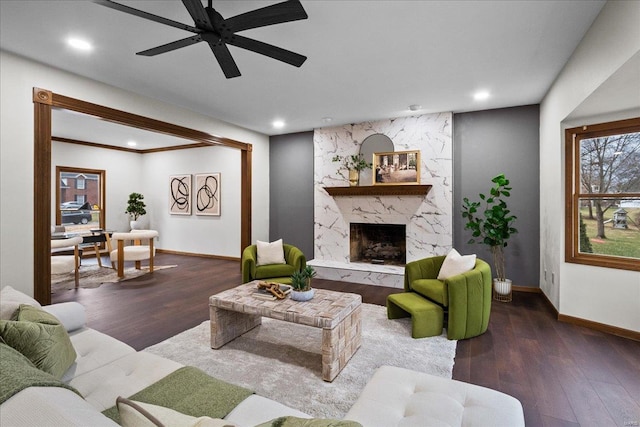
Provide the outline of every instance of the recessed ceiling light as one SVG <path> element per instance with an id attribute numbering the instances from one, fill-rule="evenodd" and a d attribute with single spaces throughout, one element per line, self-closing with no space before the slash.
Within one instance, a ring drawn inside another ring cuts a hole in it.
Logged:
<path id="1" fill-rule="evenodd" d="M 326 124 L 332 122 L 333 120 L 333 118 L 331 117 L 325 117 L 321 119 L 322 122 Z"/>
<path id="2" fill-rule="evenodd" d="M 127 144 L 128 146 L 133 147 L 137 145 L 138 144 L 134 141 L 128 141 Z"/>
<path id="3" fill-rule="evenodd" d="M 417 111 L 423 108 L 422 107 L 422 106 L 417 104 L 413 104 L 409 106 L 409 110 L 413 111 Z"/>
<path id="4" fill-rule="evenodd" d="M 91 51 L 93 48 L 92 44 L 85 40 L 77 38 L 71 37 L 70 36 L 67 40 L 67 44 L 72 47 L 78 50 L 87 51 Z"/>
<path id="5" fill-rule="evenodd" d="M 280 129 L 284 127 L 285 125 L 284 121 L 280 120 L 275 120 L 274 122 L 273 120 L 272 126 L 277 129 Z"/>
<path id="6" fill-rule="evenodd" d="M 490 97 L 490 93 L 487 91 L 477 91 L 473 96 L 475 101 L 480 101 L 488 99 Z"/>

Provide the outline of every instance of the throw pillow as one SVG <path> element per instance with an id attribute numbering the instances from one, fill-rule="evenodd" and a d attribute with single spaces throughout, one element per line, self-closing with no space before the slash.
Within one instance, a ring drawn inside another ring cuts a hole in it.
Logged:
<path id="1" fill-rule="evenodd" d="M 284 255 L 283 243 L 282 238 L 278 240 L 270 243 L 257 240 L 257 265 L 280 264 L 285 264 L 286 262 Z"/>
<path id="2" fill-rule="evenodd" d="M 123 397 L 118 397 L 116 403 L 120 418 L 120 422 L 123 427 L 186 427 L 233 427 L 235 426 L 222 419 L 216 419 L 208 417 L 195 417 L 183 414 L 174 410 L 160 406 L 141 402 L 133 401 Z"/>
<path id="3" fill-rule="evenodd" d="M 15 313 L 12 320 L 0 320 L 0 335 L 6 343 L 24 355 L 38 368 L 60 379 L 75 361 L 77 355 L 69 337 L 63 325 L 52 315 L 36 307 L 22 304 Z"/>
<path id="4" fill-rule="evenodd" d="M 280 417 L 259 425 L 255 427 L 363 427 L 360 423 L 354 421 L 344 420 L 329 419 L 311 418 L 307 419 L 290 416 Z"/>
<path id="5" fill-rule="evenodd" d="M 438 275 L 437 279 L 441 280 L 445 280 L 450 277 L 464 273 L 474 268 L 476 259 L 476 254 L 461 256 L 456 249 L 452 249 L 445 258 Z"/>
<path id="6" fill-rule="evenodd" d="M 10 286 L 5 286 L 0 292 L 0 319 L 5 320 L 9 320 L 20 304 L 28 304 L 37 307 L 41 307 L 38 301 L 23 293 L 14 289 Z"/>

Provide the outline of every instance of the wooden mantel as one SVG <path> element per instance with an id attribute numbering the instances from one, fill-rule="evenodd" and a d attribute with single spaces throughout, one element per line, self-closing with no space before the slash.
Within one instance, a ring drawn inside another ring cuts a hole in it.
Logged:
<path id="1" fill-rule="evenodd" d="M 324 187 L 328 194 L 334 197 L 343 196 L 423 196 L 427 195 L 433 185 L 377 185 L 375 186 L 360 186 L 338 187 Z"/>

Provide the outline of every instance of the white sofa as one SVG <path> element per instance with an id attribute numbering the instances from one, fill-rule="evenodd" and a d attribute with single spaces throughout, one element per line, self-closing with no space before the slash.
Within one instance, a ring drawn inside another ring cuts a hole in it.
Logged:
<path id="1" fill-rule="evenodd" d="M 84 307 L 77 303 L 62 303 L 41 307 L 58 318 L 68 331 L 77 355 L 76 361 L 63 376 L 62 381 L 78 390 L 84 399 L 68 389 L 53 387 L 29 387 L 19 392 L 0 405 L 0 427 L 22 426 L 113 426 L 117 424 L 100 412 L 113 406 L 118 396 L 129 397 L 183 366 L 179 363 L 145 352 L 137 352 L 126 344 L 86 326 Z M 490 389 L 394 367 L 382 367 L 377 371 L 344 419 L 360 422 L 364 426 L 405 426 L 454 425 L 525 426 L 521 404 L 515 398 Z M 238 426 L 253 426 L 284 415 L 310 419 L 308 415 L 267 398 L 254 394 L 245 399 L 224 418 L 228 423 Z M 5 297 L 0 315 L 5 320 L 11 310 Z"/>

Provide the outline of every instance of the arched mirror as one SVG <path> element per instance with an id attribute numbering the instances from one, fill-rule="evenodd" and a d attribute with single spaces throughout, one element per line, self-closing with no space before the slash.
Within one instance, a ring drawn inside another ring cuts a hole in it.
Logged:
<path id="1" fill-rule="evenodd" d="M 378 133 L 368 136 L 362 143 L 360 149 L 360 153 L 367 162 L 373 162 L 373 154 L 377 152 L 395 152 L 392 140 L 388 136 Z M 360 180 L 359 178 L 360 185 L 373 185 L 373 174 L 372 169 L 367 169 L 360 171 Z"/>

